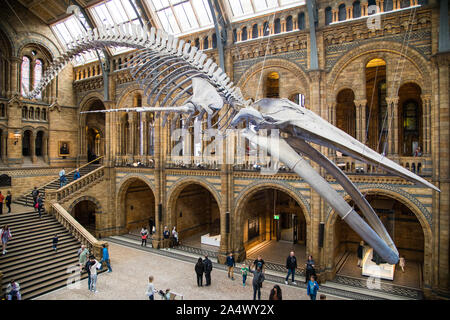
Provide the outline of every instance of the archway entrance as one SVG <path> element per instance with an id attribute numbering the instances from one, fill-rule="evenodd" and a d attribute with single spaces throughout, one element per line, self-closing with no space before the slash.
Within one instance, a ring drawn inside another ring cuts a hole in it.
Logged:
<path id="1" fill-rule="evenodd" d="M 400 257 L 404 257 L 406 262 L 405 272 L 404 273 L 398 264 L 395 266 L 394 281 L 382 280 L 391 283 L 416 288 L 421 288 L 423 279 L 424 247 L 425 242 L 423 229 L 419 221 L 413 212 L 405 205 L 399 201 L 388 196 L 376 194 L 368 194 L 366 198 L 380 218 L 397 247 Z M 365 278 L 362 274 L 361 270 L 357 265 L 357 256 L 356 254 L 358 245 L 362 239 L 343 221 L 338 217 L 334 227 L 334 261 L 337 274 L 354 277 Z M 365 252 L 370 249 L 368 245 L 365 245 Z M 360 213 L 356 206 L 356 212 Z M 349 205 L 353 206 L 352 200 Z"/>
<path id="2" fill-rule="evenodd" d="M 22 141 L 22 156 L 25 157 L 30 157 L 31 155 L 31 145 L 32 133 L 30 130 L 26 130 L 23 134 Z"/>
<path id="3" fill-rule="evenodd" d="M 84 139 L 85 143 L 85 148 L 82 152 L 86 152 L 87 158 L 89 162 L 105 154 L 105 139 L 104 135 L 105 129 L 105 113 L 90 113 L 85 115 L 85 123 L 81 125 L 85 126 L 85 135 Z M 99 100 L 94 100 L 86 111 L 103 110 L 105 109 L 103 102 Z"/>
<path id="4" fill-rule="evenodd" d="M 150 229 L 155 223 L 155 198 L 153 193 L 149 186 L 143 181 L 139 179 L 135 179 L 131 181 L 122 194 L 121 200 L 122 206 L 122 211 L 125 218 L 125 227 L 128 232 L 134 234 L 140 234 L 141 227 L 145 226 Z"/>
<path id="5" fill-rule="evenodd" d="M 306 255 L 307 224 L 304 213 L 301 207 L 295 199 L 285 192 L 271 188 L 266 188 L 255 193 L 249 196 L 242 207 L 243 208 L 239 214 L 242 218 L 242 231 L 243 242 L 247 258 L 252 259 L 256 259 L 258 255 L 262 256 L 264 260 L 275 263 L 284 264 L 290 251 L 294 250 L 298 259 L 299 267 Z"/>
<path id="6" fill-rule="evenodd" d="M 176 198 L 175 202 L 172 206 L 171 213 L 171 220 L 173 225 L 168 226 L 171 230 L 175 225 L 178 232 L 180 241 L 185 245 L 204 248 L 213 251 L 218 251 L 220 244 L 220 212 L 218 204 L 215 198 L 209 190 L 199 184 L 192 183 L 188 185 L 181 190 Z"/>
<path id="7" fill-rule="evenodd" d="M 96 217 L 95 215 L 98 209 L 96 205 L 93 201 L 87 200 L 82 200 L 75 205 L 71 211 L 71 215 L 87 230 L 94 235 L 96 235 Z"/>

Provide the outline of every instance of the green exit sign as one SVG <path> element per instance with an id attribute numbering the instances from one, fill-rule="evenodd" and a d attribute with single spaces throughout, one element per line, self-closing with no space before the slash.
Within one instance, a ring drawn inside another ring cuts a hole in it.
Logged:
<path id="1" fill-rule="evenodd" d="M 279 215 L 274 215 L 274 220 L 279 220 L 280 215 L 279 217 Z"/>

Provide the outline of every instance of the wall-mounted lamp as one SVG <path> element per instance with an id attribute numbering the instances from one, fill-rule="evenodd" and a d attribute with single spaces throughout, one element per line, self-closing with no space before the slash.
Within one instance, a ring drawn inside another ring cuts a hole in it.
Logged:
<path id="1" fill-rule="evenodd" d="M 9 138 L 13 140 L 14 141 L 14 145 L 16 145 L 21 137 L 21 132 L 20 130 L 17 130 L 13 133 L 9 133 Z"/>

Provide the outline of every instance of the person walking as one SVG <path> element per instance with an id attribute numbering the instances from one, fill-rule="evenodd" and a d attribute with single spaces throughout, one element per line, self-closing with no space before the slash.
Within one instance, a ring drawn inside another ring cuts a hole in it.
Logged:
<path id="1" fill-rule="evenodd" d="M 79 169 L 76 169 L 76 170 L 73 177 L 73 181 L 74 181 L 80 178 L 81 176 L 80 171 L 79 173 Z"/>
<path id="2" fill-rule="evenodd" d="M 361 269 L 362 265 L 361 263 L 362 263 L 364 247 L 364 241 L 361 241 L 357 249 L 357 256 L 358 260 L 357 264 Z"/>
<path id="3" fill-rule="evenodd" d="M 35 209 L 36 212 L 37 210 L 36 204 L 37 202 L 37 198 L 39 194 L 39 191 L 36 186 L 35 186 L 31 194 L 32 194 L 33 200 L 33 206 Z"/>
<path id="4" fill-rule="evenodd" d="M 258 293 L 258 300 L 261 300 L 261 290 L 262 284 L 265 279 L 265 277 L 260 267 L 257 267 L 256 270 L 249 269 L 249 273 L 250 272 L 254 275 L 253 278 L 252 284 L 253 288 L 253 300 L 256 300 L 256 296 Z"/>
<path id="5" fill-rule="evenodd" d="M 0 215 L 3 214 L 3 202 L 5 198 L 2 194 L 0 190 Z"/>
<path id="6" fill-rule="evenodd" d="M 7 246 L 8 241 L 12 238 L 12 235 L 8 225 L 6 225 L 1 229 L 0 230 L 0 241 L 2 245 L 2 253 L 4 256 L 7 252 L 6 248 Z"/>
<path id="7" fill-rule="evenodd" d="M 287 257 L 286 266 L 286 267 L 288 271 L 285 281 L 285 284 L 288 284 L 288 279 L 291 274 L 292 276 L 292 284 L 295 285 L 296 285 L 295 278 L 295 271 L 297 267 L 297 260 L 295 256 L 293 251 L 291 251 L 289 256 Z"/>
<path id="8" fill-rule="evenodd" d="M 248 277 L 249 268 L 247 267 L 245 263 L 243 263 L 242 266 L 241 270 L 242 276 L 243 285 L 245 288 L 246 283 L 247 275 Z"/>
<path id="9" fill-rule="evenodd" d="M 147 289 L 146 294 L 149 298 L 149 300 L 154 300 L 154 293 L 157 292 L 154 286 L 153 282 L 154 278 L 153 276 L 149 276 L 149 281 Z"/>
<path id="10" fill-rule="evenodd" d="M 65 175 L 65 171 L 63 167 L 62 169 L 59 173 L 60 187 L 60 188 L 64 186 L 65 184 L 66 177 Z"/>
<path id="11" fill-rule="evenodd" d="M 197 278 L 197 284 L 200 288 L 202 286 L 203 274 L 205 270 L 205 265 L 204 267 L 203 261 L 201 257 L 200 256 L 195 266 L 195 270 Z"/>
<path id="12" fill-rule="evenodd" d="M 146 227 L 144 226 L 143 226 L 140 232 L 141 236 L 141 246 L 145 246 L 146 247 L 147 245 L 148 231 Z"/>
<path id="13" fill-rule="evenodd" d="M 53 245 L 53 249 L 55 252 L 55 253 L 57 252 L 58 236 L 56 233 L 52 241 Z"/>
<path id="14" fill-rule="evenodd" d="M 97 278 L 97 269 L 102 266 L 101 265 L 95 258 L 92 254 L 89 258 L 89 261 L 88 261 L 86 266 L 89 271 L 89 276 L 90 280 L 89 287 L 90 291 L 95 292 L 93 293 L 98 293 L 97 288 L 96 290 Z"/>
<path id="15" fill-rule="evenodd" d="M 211 272 L 213 268 L 212 262 L 211 261 L 208 257 L 208 255 L 205 255 L 205 259 L 203 260 L 205 276 L 206 284 L 206 286 L 210 286 L 211 284 Z"/>
<path id="16" fill-rule="evenodd" d="M 14 296 L 17 300 L 21 300 L 20 286 L 13 278 L 8 285 L 6 289 L 6 294 L 7 300 L 12 300 Z"/>
<path id="17" fill-rule="evenodd" d="M 175 246 L 178 245 L 179 241 L 178 236 L 178 232 L 176 231 L 176 227 L 174 226 L 172 231 L 172 235 L 174 239 L 174 244 Z"/>
<path id="18" fill-rule="evenodd" d="M 319 290 L 319 286 L 313 275 L 311 275 L 310 278 L 309 282 L 308 280 L 307 291 L 307 295 L 311 297 L 309 298 L 312 300 L 316 300 L 317 291 Z"/>
<path id="19" fill-rule="evenodd" d="M 253 262 L 253 266 L 255 270 L 259 267 L 264 274 L 265 270 L 265 261 L 263 260 L 261 255 L 258 255 L 257 259 Z M 262 282 L 261 284 L 261 289 L 262 287 Z"/>
<path id="20" fill-rule="evenodd" d="M 307 283 L 311 276 L 316 274 L 315 271 L 315 263 L 312 256 L 310 254 L 306 263 L 306 269 L 305 284 Z"/>
<path id="21" fill-rule="evenodd" d="M 226 264 L 228 268 L 228 277 L 229 279 L 231 274 L 231 279 L 234 280 L 234 274 L 235 260 L 232 253 L 230 252 L 226 260 Z"/>
<path id="22" fill-rule="evenodd" d="M 405 265 L 405 259 L 403 256 L 399 258 L 399 266 L 401 267 L 403 274 L 405 271 L 404 269 Z"/>
<path id="23" fill-rule="evenodd" d="M 271 291 L 269 296 L 269 300 L 282 300 L 282 292 L 280 287 L 278 286 L 280 285 L 274 285 L 274 286 Z"/>
<path id="24" fill-rule="evenodd" d="M 89 252 L 85 245 L 81 245 L 81 247 L 78 252 L 79 252 L 78 256 L 79 256 L 80 274 L 82 272 L 83 268 L 88 260 Z"/>
<path id="25" fill-rule="evenodd" d="M 36 204 L 38 212 L 39 218 L 41 218 L 41 214 L 43 207 L 43 201 L 41 195 L 39 194 L 37 198 L 37 202 Z"/>
<path id="26" fill-rule="evenodd" d="M 7 208 L 8 208 L 8 212 L 6 213 L 11 213 L 11 209 L 12 199 L 11 191 L 7 191 L 7 195 L 5 199 L 5 203 Z"/>
<path id="27" fill-rule="evenodd" d="M 104 243 L 102 246 L 103 247 L 102 252 L 102 258 L 100 262 L 100 265 L 103 262 L 105 262 L 107 266 L 108 270 L 108 273 L 111 273 L 112 271 L 112 267 L 111 269 L 109 254 L 108 249 Z M 102 268 L 101 266 L 100 270 Z"/>

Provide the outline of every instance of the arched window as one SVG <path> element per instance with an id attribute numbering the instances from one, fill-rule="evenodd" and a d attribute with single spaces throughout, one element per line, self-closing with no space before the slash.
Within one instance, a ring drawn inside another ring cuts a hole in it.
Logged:
<path id="1" fill-rule="evenodd" d="M 353 4 L 353 18 L 357 18 L 361 17 L 361 8 L 360 1 L 355 1 Z"/>
<path id="2" fill-rule="evenodd" d="M 384 11 L 385 12 L 392 11 L 393 9 L 393 0 L 385 0 L 383 4 L 384 8 L 383 7 Z"/>
<path id="3" fill-rule="evenodd" d="M 196 38 L 195 41 L 195 45 L 198 49 L 200 46 L 200 42 L 199 38 Z"/>
<path id="4" fill-rule="evenodd" d="M 43 109 L 42 112 L 42 120 L 46 121 L 47 119 L 47 113 L 46 109 Z"/>
<path id="5" fill-rule="evenodd" d="M 276 72 L 272 72 L 268 74 L 266 81 L 266 97 L 269 98 L 279 98 L 279 74 Z"/>
<path id="6" fill-rule="evenodd" d="M 293 30 L 293 21 L 292 16 L 288 16 L 286 19 L 286 31 L 288 32 Z"/>
<path id="7" fill-rule="evenodd" d="M 30 89 L 31 67 L 30 69 L 31 60 L 27 56 L 23 56 L 22 60 L 21 69 L 21 92 L 22 96 L 26 96 Z"/>
<path id="8" fill-rule="evenodd" d="M 208 49 L 209 45 L 209 41 L 208 37 L 209 36 L 205 37 L 203 43 L 203 47 L 204 49 Z"/>
<path id="9" fill-rule="evenodd" d="M 235 29 L 233 29 L 233 41 L 236 42 L 237 42 L 237 30 Z"/>
<path id="10" fill-rule="evenodd" d="M 258 25 L 256 24 L 254 24 L 252 28 L 252 39 L 254 39 L 258 37 Z"/>
<path id="11" fill-rule="evenodd" d="M 212 35 L 212 48 L 217 48 L 217 37 L 215 33 Z"/>
<path id="12" fill-rule="evenodd" d="M 263 36 L 268 36 L 270 33 L 269 23 L 268 22 L 264 22 L 263 29 Z"/>
<path id="13" fill-rule="evenodd" d="M 342 89 L 338 94 L 336 100 L 336 126 L 350 135 L 355 138 L 356 136 L 356 108 L 354 102 L 354 92 L 350 89 Z"/>
<path id="14" fill-rule="evenodd" d="M 36 120 L 40 120 L 40 110 L 41 109 L 37 108 L 35 114 L 35 118 Z"/>
<path id="15" fill-rule="evenodd" d="M 28 111 L 27 107 L 23 107 L 22 110 L 22 119 L 27 119 L 28 115 Z"/>
<path id="16" fill-rule="evenodd" d="M 298 29 L 300 30 L 304 30 L 305 28 L 305 14 L 304 12 L 300 12 L 298 15 Z"/>
<path id="17" fill-rule="evenodd" d="M 325 10 L 325 25 L 329 25 L 332 21 L 332 11 L 331 7 L 327 7 Z M 300 24 L 299 25 L 300 27 Z"/>
<path id="18" fill-rule="evenodd" d="M 34 109 L 35 108 L 31 107 L 29 109 L 29 116 L 28 118 L 32 120 L 33 118 L 34 120 Z"/>
<path id="19" fill-rule="evenodd" d="M 245 26 L 242 30 L 241 40 L 244 41 L 246 41 L 248 36 L 247 26 L 246 28 Z"/>
<path id="20" fill-rule="evenodd" d="M 276 34 L 281 33 L 281 23 L 279 18 L 277 18 L 274 22 L 274 33 Z"/>
<path id="21" fill-rule="evenodd" d="M 6 116 L 6 109 L 5 104 L 1 103 L 0 106 L 0 117 L 5 118 Z"/>
<path id="22" fill-rule="evenodd" d="M 410 0 L 401 0 L 401 8 L 405 8 L 410 7 Z"/>
<path id="23" fill-rule="evenodd" d="M 368 15 L 371 15 L 377 13 L 376 6 L 376 1 L 374 0 L 368 0 Z"/>
<path id="24" fill-rule="evenodd" d="M 38 59 L 35 61 L 34 70 L 34 80 L 33 89 L 37 87 L 42 78 L 43 69 L 43 65 L 42 60 Z M 42 95 L 40 92 L 36 97 L 39 99 L 43 98 L 42 97 Z"/>
<path id="25" fill-rule="evenodd" d="M 346 19 L 346 8 L 345 4 L 341 4 L 340 6 L 339 4 L 338 11 L 338 21 L 345 21 Z"/>
<path id="26" fill-rule="evenodd" d="M 289 101 L 290 100 L 295 103 L 303 107 L 305 107 L 305 96 L 301 93 L 295 93 L 289 97 Z"/>

